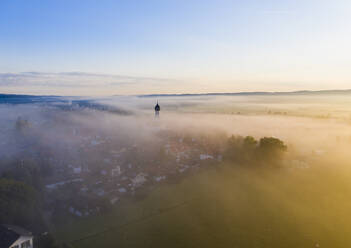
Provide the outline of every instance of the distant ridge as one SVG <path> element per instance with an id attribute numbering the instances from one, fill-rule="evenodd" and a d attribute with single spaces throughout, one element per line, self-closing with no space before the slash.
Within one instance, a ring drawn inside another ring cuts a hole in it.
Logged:
<path id="1" fill-rule="evenodd" d="M 170 97 L 175 96 L 173 97 L 200 96 L 239 96 L 260 95 L 324 95 L 347 94 L 351 94 L 351 89 L 346 89 L 348 90 L 327 90 L 313 91 L 305 90 L 301 91 L 281 92 L 263 92 L 265 91 L 259 92 L 245 92 L 223 93 L 198 93 L 190 94 L 154 94 L 138 95 L 138 97 Z"/>
<path id="2" fill-rule="evenodd" d="M 35 95 L 30 95 L 10 94 L 0 94 L 0 104 L 8 103 L 13 104 L 25 104 L 29 103 L 46 102 L 61 102 L 63 101 L 60 97 L 56 96 L 49 95 L 45 96 Z"/>
<path id="3" fill-rule="evenodd" d="M 192 96 L 229 96 L 262 95 L 333 95 L 338 94 L 340 95 L 351 94 L 351 89 L 347 89 L 343 90 L 321 90 L 317 91 L 307 90 L 296 91 L 278 92 L 259 91 L 257 92 L 243 92 L 221 93 L 191 93 L 169 94 L 153 94 L 133 95 L 139 97 L 170 97 L 175 96 L 173 97 Z M 26 99 L 26 101 L 44 100 L 49 100 L 58 101 L 63 96 L 56 95 L 37 95 L 15 94 L 6 94 L 0 93 L 0 100 L 11 99 L 15 99 L 22 100 Z M 123 95 L 113 95 L 116 96 L 125 96 Z M 80 97 L 78 96 L 69 96 L 72 97 Z"/>
<path id="4" fill-rule="evenodd" d="M 114 106 L 107 105 L 98 103 L 91 99 L 81 99 L 77 97 L 73 99 L 69 100 L 59 96 L 49 96 L 27 95 L 5 94 L 0 94 L 0 104 L 10 104 L 14 105 L 19 104 L 30 104 L 39 103 L 50 104 L 64 110 L 71 110 L 79 108 L 84 108 L 91 109 L 108 112 L 121 115 L 132 115 L 134 112 L 127 110 Z"/>

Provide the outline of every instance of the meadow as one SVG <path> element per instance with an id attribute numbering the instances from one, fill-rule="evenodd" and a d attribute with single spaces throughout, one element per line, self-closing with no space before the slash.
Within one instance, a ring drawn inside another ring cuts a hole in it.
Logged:
<path id="1" fill-rule="evenodd" d="M 87 219 L 75 219 L 58 229 L 56 234 L 59 239 L 70 242 L 75 247 L 187 247 L 349 247 L 351 243 L 351 238 L 348 234 L 351 227 L 351 217 L 348 213 L 351 206 L 351 186 L 349 182 L 350 169 L 342 166 L 338 168 L 330 168 L 325 161 L 314 161 L 319 164 L 308 169 L 263 169 L 251 168 L 230 164 L 222 164 L 215 169 L 206 170 L 198 175 L 189 177 L 178 184 L 164 185 L 159 186 L 143 199 L 123 201 L 112 213 Z"/>

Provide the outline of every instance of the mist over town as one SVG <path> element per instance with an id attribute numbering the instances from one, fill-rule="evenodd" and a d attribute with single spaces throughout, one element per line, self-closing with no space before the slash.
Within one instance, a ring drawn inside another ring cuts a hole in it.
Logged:
<path id="1" fill-rule="evenodd" d="M 47 0 L 0 0 L 0 248 L 198 248 L 325 248 L 351 248 L 351 179 L 351 48 L 351 0 L 291 0 L 281 1 L 259 0 L 241 1 L 215 0 L 157 0 L 141 1 L 103 0 L 99 1 Z"/>
<path id="2" fill-rule="evenodd" d="M 271 200 L 256 200 L 265 204 L 278 204 L 281 211 L 294 211 L 294 204 L 302 204 L 301 199 L 290 198 L 282 199 L 265 187 L 286 187 L 293 195 L 309 197 L 323 210 L 324 199 L 313 193 L 323 188 L 325 180 L 332 180 L 331 187 L 345 187 L 340 193 L 350 190 L 342 182 L 348 178 L 346 172 L 351 142 L 349 105 L 340 104 L 340 98 L 348 99 L 349 93 L 344 94 L 302 93 L 289 95 L 251 94 L 228 96 L 209 95 L 187 96 L 146 96 L 97 98 L 3 95 L 0 108 L 2 129 L 1 138 L 1 189 L 6 205 L 2 205 L 1 220 L 27 228 L 37 235 L 39 244 L 49 242 L 66 247 L 80 247 L 92 242 L 97 246 L 105 235 L 122 235 L 125 223 L 138 227 L 145 217 L 145 224 L 158 218 L 170 218 L 183 208 L 192 209 L 201 202 L 211 205 L 218 201 L 231 201 L 239 197 L 240 205 L 233 205 L 233 210 L 242 211 L 245 204 L 251 205 L 251 197 L 267 196 Z M 283 228 L 293 228 L 290 232 L 297 232 L 305 222 L 296 223 L 296 228 L 280 219 L 277 224 Z M 221 220 L 213 219 L 214 210 L 211 206 L 207 217 L 203 217 L 212 225 Z M 331 242 L 317 233 L 311 232 L 316 242 Z M 129 246 L 135 238 L 129 238 L 120 243 Z M 298 180 L 307 180 L 313 184 L 297 184 Z M 318 222 L 311 222 L 312 226 L 321 231 L 324 227 L 317 227 Z M 309 211 L 308 205 L 301 205 L 301 211 Z M 219 192 L 203 195 L 206 189 Z M 237 221 L 249 216 L 232 216 Z M 317 218 L 322 218 L 317 211 L 311 215 Z M 274 228 L 267 231 L 269 235 L 278 231 Z M 292 239 L 285 244 L 294 245 L 296 240 Z M 336 175 L 324 174 L 332 169 Z M 153 201 L 155 194 L 163 198 Z M 242 240 L 243 244 L 250 244 L 250 240 Z M 242 193 L 250 198 L 240 199 Z M 274 239 L 265 242 L 274 243 L 279 241 Z M 250 192 L 254 186 L 259 192 Z M 342 201 L 343 195 L 334 200 Z M 224 179 L 232 173 L 232 179 Z M 339 223 L 329 219 L 335 226 Z M 140 234 L 132 232 L 130 237 Z M 84 223 L 91 223 L 83 228 Z M 281 213 L 270 213 L 274 216 Z M 232 242 L 226 238 L 224 242 Z M 344 207 L 341 203 L 338 208 Z"/>

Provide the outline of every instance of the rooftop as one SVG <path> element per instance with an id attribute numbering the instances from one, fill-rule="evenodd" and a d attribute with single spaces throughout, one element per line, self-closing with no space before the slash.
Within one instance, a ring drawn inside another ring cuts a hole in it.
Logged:
<path id="1" fill-rule="evenodd" d="M 10 225 L 0 225 L 0 247 L 8 247 L 14 243 L 20 236 L 31 236 L 32 234 L 28 231 L 22 228 L 16 226 Z"/>

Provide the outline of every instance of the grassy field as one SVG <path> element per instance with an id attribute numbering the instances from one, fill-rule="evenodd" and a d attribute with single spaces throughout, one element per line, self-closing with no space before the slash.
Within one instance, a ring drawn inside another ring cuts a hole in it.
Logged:
<path id="1" fill-rule="evenodd" d="M 78 219 L 58 229 L 56 235 L 60 240 L 69 241 L 77 248 L 104 247 L 267 247 L 351 247 L 351 216 L 349 212 L 351 208 L 351 184 L 344 169 L 336 170 L 310 168 L 305 170 L 272 170 L 244 169 L 223 164 L 219 169 L 205 171 L 198 175 L 189 177 L 178 184 L 168 185 L 162 185 L 153 190 L 146 198 L 137 201 L 133 200 L 121 202 L 111 214 L 85 219 Z"/>

